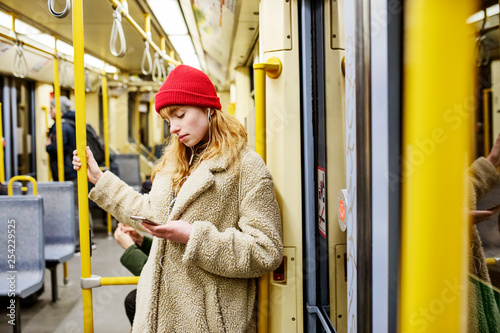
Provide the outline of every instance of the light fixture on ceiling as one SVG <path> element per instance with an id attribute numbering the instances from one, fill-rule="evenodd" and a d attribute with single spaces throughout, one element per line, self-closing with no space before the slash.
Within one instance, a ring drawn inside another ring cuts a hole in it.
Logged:
<path id="1" fill-rule="evenodd" d="M 98 71 L 103 69 L 103 66 L 106 73 L 116 73 L 119 71 L 116 67 L 106 64 L 101 60 L 88 54 L 84 54 L 84 61 L 85 65 L 91 66 L 95 68 Z"/>
<path id="2" fill-rule="evenodd" d="M 191 37 L 189 34 L 178 0 L 147 0 L 148 3 L 154 15 L 162 27 L 176 51 L 179 55 L 183 63 L 194 67 L 200 69 L 200 63 L 195 51 Z"/>

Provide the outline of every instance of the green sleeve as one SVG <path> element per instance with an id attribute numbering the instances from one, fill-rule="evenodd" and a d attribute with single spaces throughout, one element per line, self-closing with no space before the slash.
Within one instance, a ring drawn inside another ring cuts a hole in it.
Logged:
<path id="1" fill-rule="evenodd" d="M 139 248 L 147 255 L 145 256 L 149 256 L 150 250 L 151 250 L 152 242 L 152 238 L 151 238 L 144 236 L 143 238 L 143 242 L 141 246 Z"/>
<path id="2" fill-rule="evenodd" d="M 140 275 L 143 267 L 147 261 L 148 255 L 143 252 L 136 244 L 134 244 L 125 250 L 123 254 L 120 259 L 121 263 L 133 274 L 136 276 Z"/>

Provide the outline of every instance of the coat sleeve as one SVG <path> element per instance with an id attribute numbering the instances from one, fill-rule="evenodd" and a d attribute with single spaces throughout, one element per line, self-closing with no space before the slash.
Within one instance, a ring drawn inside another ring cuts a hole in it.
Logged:
<path id="1" fill-rule="evenodd" d="M 470 168 L 470 180 L 472 188 L 475 193 L 477 203 L 498 181 L 498 175 L 497 171 L 493 165 L 484 157 L 480 157 L 475 161 Z M 475 201 L 473 204 L 475 205 Z"/>
<path id="2" fill-rule="evenodd" d="M 89 193 L 89 198 L 102 208 L 113 216 L 119 221 L 140 231 L 145 231 L 140 222 L 130 219 L 130 215 L 142 216 L 154 220 L 151 214 L 150 203 L 148 194 L 141 194 L 137 192 L 131 187 L 121 180 L 115 175 L 107 170 Z"/>
<path id="3" fill-rule="evenodd" d="M 240 203 L 238 228 L 228 228 L 220 233 L 212 223 L 205 221 L 195 221 L 183 258 L 183 262 L 188 265 L 196 265 L 214 274 L 231 278 L 253 278 L 263 275 L 279 266 L 282 260 L 283 253 L 282 232 L 280 213 L 275 195 L 273 182 L 270 174 L 260 156 L 254 153 L 248 153 L 253 155 L 242 165 L 241 178 L 241 203 Z"/>
<path id="4" fill-rule="evenodd" d="M 136 276 L 140 275 L 142 270 L 148 259 L 148 255 L 141 250 L 140 247 L 135 244 L 126 249 L 122 255 L 120 261 L 130 272 Z"/>
<path id="5" fill-rule="evenodd" d="M 56 132 L 56 128 L 54 124 L 49 131 L 49 136 L 51 139 L 51 144 L 50 144 L 46 146 L 46 150 L 50 157 L 53 158 L 55 157 L 53 156 L 57 156 L 57 149 Z"/>
<path id="6" fill-rule="evenodd" d="M 61 126 L 63 134 L 62 138 L 63 138 L 62 144 L 63 148 L 67 146 L 69 141 L 73 138 L 73 142 L 76 134 L 74 128 L 70 125 L 66 123 L 63 122 Z M 54 124 L 53 126 L 50 130 L 49 134 L 51 138 L 51 144 L 46 146 L 46 150 L 48 154 L 52 157 L 53 156 L 57 156 L 57 134 L 56 127 Z"/>
<path id="7" fill-rule="evenodd" d="M 144 236 L 142 245 L 139 248 L 148 256 L 149 256 L 151 249 L 153 240 L 150 237 Z"/>

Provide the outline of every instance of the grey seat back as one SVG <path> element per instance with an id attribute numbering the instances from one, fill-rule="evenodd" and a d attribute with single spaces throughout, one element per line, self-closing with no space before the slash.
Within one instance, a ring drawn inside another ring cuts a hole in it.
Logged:
<path id="1" fill-rule="evenodd" d="M 141 186 L 140 167 L 140 162 L 139 155 L 135 154 L 121 154 L 115 156 L 115 161 L 119 167 L 119 176 L 124 182 L 133 187 L 137 190 L 139 190 Z"/>
<path id="2" fill-rule="evenodd" d="M 0 296 L 4 296 L 8 294 L 9 288 L 9 280 L 6 279 L 11 275 L 15 273 L 16 277 L 15 282 L 17 295 L 24 298 L 38 290 L 43 286 L 45 266 L 44 253 L 43 218 L 43 205 L 41 196 L 18 196 L 0 196 L 0 246 L 3 250 L 0 253 Z M 8 261 L 13 259 L 12 254 L 16 262 Z"/>
<path id="3" fill-rule="evenodd" d="M 14 181 L 12 185 L 13 189 L 13 195 L 22 195 L 22 183 L 20 182 Z M 5 183 L 1 183 L 7 188 L 8 186 L 8 182 L 3 182 Z"/>
<path id="4" fill-rule="evenodd" d="M 63 182 L 37 182 L 37 194 L 43 198 L 44 214 L 44 235 L 46 260 L 51 260 L 63 262 L 69 260 L 74 254 L 75 236 L 74 197 L 73 184 L 70 180 Z M 31 183 L 28 186 L 28 195 L 33 194 L 33 187 Z M 65 245 L 63 248 L 59 245 Z"/>

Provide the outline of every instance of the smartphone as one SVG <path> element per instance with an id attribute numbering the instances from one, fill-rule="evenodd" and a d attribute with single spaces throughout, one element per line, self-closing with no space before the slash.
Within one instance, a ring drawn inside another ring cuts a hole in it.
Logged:
<path id="1" fill-rule="evenodd" d="M 134 220 L 146 223 L 151 225 L 158 226 L 159 224 L 144 217 L 138 216 L 133 216 L 133 215 L 129 217 Z"/>
<path id="2" fill-rule="evenodd" d="M 494 205 L 484 209 L 485 210 L 492 211 L 498 209 L 500 207 L 500 203 L 498 203 Z"/>

